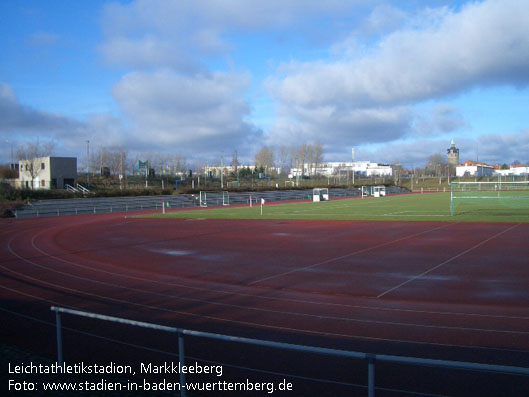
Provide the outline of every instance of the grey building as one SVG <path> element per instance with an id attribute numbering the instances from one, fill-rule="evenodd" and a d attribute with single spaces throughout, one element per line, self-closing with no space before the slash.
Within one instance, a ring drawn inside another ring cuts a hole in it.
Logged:
<path id="1" fill-rule="evenodd" d="M 77 158 L 73 157 L 42 157 L 19 161 L 19 177 L 17 181 L 17 187 L 23 188 L 42 189 L 64 189 L 66 184 L 73 186 L 77 183 Z"/>

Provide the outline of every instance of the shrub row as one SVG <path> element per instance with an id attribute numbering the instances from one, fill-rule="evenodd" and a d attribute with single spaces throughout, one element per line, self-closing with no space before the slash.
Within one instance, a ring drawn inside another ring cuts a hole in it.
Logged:
<path id="1" fill-rule="evenodd" d="M 45 190 L 43 189 L 16 189 L 7 184 L 0 184 L 0 200 L 25 202 L 33 200 L 63 199 L 82 198 L 85 196 L 80 192 L 75 193 L 60 189 Z M 128 189 L 124 190 L 116 189 L 99 190 L 90 193 L 90 197 L 113 197 L 136 196 L 144 196 L 169 195 L 173 193 L 173 189 L 141 188 L 139 189 Z"/>

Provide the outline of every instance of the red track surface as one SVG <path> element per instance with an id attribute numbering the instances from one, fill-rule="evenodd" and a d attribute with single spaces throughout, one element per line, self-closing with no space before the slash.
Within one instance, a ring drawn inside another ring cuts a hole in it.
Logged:
<path id="1" fill-rule="evenodd" d="M 2 339 L 15 345 L 52 355 L 55 348 L 52 325 L 54 318 L 48 307 L 54 305 L 179 327 L 280 341 L 378 353 L 523 366 L 529 365 L 529 224 L 271 221 L 183 220 L 137 219 L 118 214 L 3 221 L 1 235 L 2 258 L 0 262 Z M 528 385 L 527 378 L 515 378 L 515 394 Z M 195 354 L 211 359 L 203 350 L 196 349 Z M 441 392 L 443 387 L 429 383 L 434 391 Z M 151 341 L 137 342 L 148 346 Z"/>

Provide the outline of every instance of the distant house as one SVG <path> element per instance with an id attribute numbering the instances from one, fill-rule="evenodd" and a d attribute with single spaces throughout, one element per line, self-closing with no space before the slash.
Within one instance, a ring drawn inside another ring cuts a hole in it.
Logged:
<path id="1" fill-rule="evenodd" d="M 39 158 L 29 159 L 19 161 L 19 177 L 17 180 L 17 187 L 23 188 L 40 189 L 64 189 L 66 184 L 74 186 L 77 181 L 77 158 L 73 157 L 43 157 Z"/>
<path id="2" fill-rule="evenodd" d="M 220 177 L 221 174 L 226 175 L 233 173 L 237 170 L 241 170 L 247 168 L 253 172 L 256 167 L 255 165 L 239 165 L 236 167 L 232 165 L 228 165 L 224 166 L 205 166 L 203 170 L 204 174 L 208 177 Z"/>
<path id="3" fill-rule="evenodd" d="M 301 175 L 312 175 L 319 174 L 323 176 L 340 175 L 345 175 L 350 172 L 353 172 L 358 175 L 363 177 L 380 176 L 392 176 L 392 168 L 388 165 L 375 163 L 367 161 L 358 161 L 354 162 L 328 162 L 320 164 L 317 168 L 305 164 L 303 170 L 300 168 L 291 168 L 289 177 L 295 177 Z"/>
<path id="4" fill-rule="evenodd" d="M 458 177 L 471 176 L 475 177 L 488 176 L 492 176 L 495 171 L 494 167 L 483 163 L 473 162 L 468 160 L 456 167 L 456 176 Z"/>
<path id="5" fill-rule="evenodd" d="M 521 165 L 512 165 L 507 169 L 496 169 L 495 172 L 497 175 L 506 176 L 520 176 L 529 175 L 529 167 L 519 164 Z"/>

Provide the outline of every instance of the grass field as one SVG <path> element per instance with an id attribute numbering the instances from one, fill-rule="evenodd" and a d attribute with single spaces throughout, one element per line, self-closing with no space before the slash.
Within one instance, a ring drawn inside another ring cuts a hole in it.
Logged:
<path id="1" fill-rule="evenodd" d="M 179 218 L 194 219 L 200 218 L 215 219 L 272 219 L 305 220 L 367 220 L 390 221 L 437 221 L 460 222 L 502 222 L 529 223 L 529 202 L 522 208 L 513 208 L 502 205 L 498 205 L 492 200 L 468 200 L 458 205 L 454 216 L 450 216 L 450 193 L 431 193 L 427 194 L 419 194 L 397 195 L 380 198 L 358 198 L 320 202 L 306 202 L 283 204 L 270 204 L 264 206 L 262 216 L 260 206 L 249 207 L 245 206 L 216 208 L 210 208 L 201 210 L 177 211 L 164 214 L 154 214 L 147 217 Z"/>

